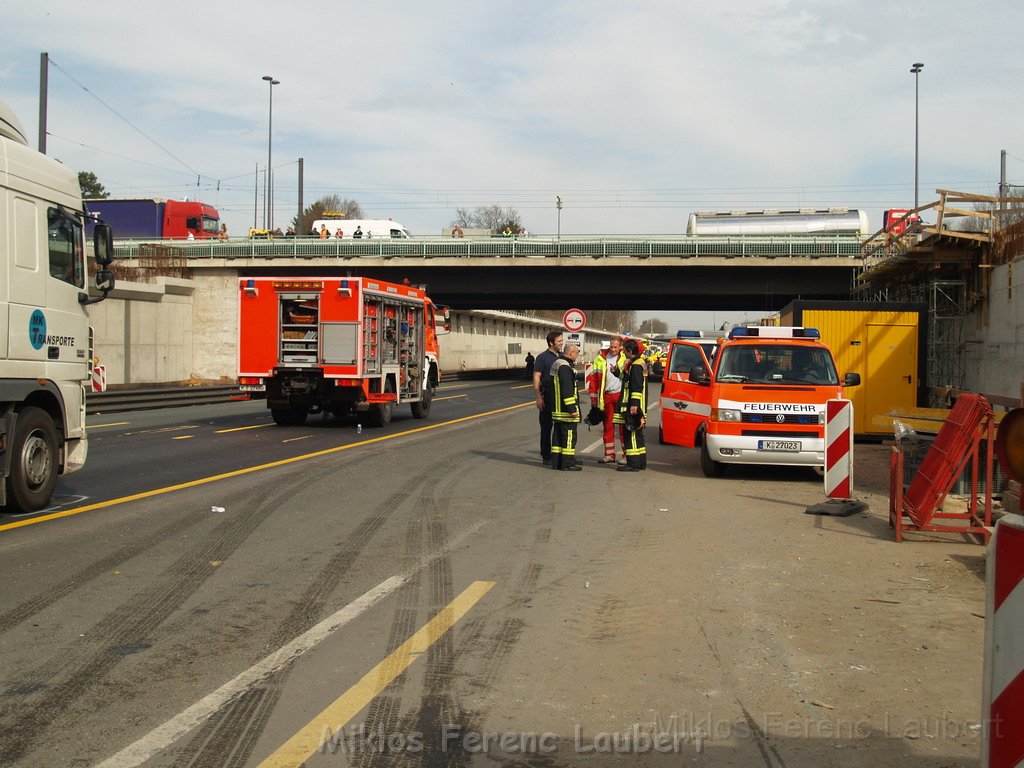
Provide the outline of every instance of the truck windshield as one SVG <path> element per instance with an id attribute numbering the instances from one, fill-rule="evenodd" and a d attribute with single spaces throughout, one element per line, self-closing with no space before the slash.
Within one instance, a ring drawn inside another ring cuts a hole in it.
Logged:
<path id="1" fill-rule="evenodd" d="M 720 349 L 716 379 L 723 382 L 734 382 L 791 385 L 838 385 L 838 378 L 832 356 L 826 348 L 794 344 L 741 344 Z"/>
<path id="2" fill-rule="evenodd" d="M 211 218 L 203 215 L 202 226 L 204 232 L 209 235 L 217 235 L 220 231 L 220 224 L 219 219 Z"/>

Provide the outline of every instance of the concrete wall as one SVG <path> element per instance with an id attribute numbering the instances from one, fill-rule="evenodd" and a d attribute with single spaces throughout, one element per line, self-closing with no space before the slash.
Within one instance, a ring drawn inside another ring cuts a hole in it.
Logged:
<path id="1" fill-rule="evenodd" d="M 965 386 L 968 390 L 1006 397 L 1021 397 L 1024 380 L 1024 259 L 992 268 L 988 299 L 976 313 L 969 317 L 965 329 Z"/>
<path id="2" fill-rule="evenodd" d="M 193 325 L 193 281 L 161 277 L 154 284 L 121 282 L 106 300 L 88 307 L 90 322 L 94 329 L 94 355 L 107 369 L 107 384 L 149 384 L 161 382 L 179 382 L 193 378 L 193 363 L 196 346 Z"/>
<path id="3" fill-rule="evenodd" d="M 95 332 L 95 354 L 107 368 L 107 385 L 142 385 L 175 384 L 188 381 L 233 380 L 236 374 L 236 355 L 238 332 L 237 269 L 204 270 L 190 279 L 158 278 L 156 284 L 120 282 L 106 300 L 89 307 L 90 320 Z M 524 369 L 527 351 L 535 356 L 546 348 L 545 336 L 550 330 L 561 329 L 561 324 L 501 311 L 452 311 L 452 333 L 440 337 L 441 371 L 493 369 Z M 610 338 L 610 333 L 587 332 L 585 355 L 591 360 L 601 338 Z"/>

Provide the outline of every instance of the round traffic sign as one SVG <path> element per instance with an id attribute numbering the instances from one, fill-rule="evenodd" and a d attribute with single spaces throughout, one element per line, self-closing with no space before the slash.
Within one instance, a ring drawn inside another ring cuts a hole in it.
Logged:
<path id="1" fill-rule="evenodd" d="M 563 317 L 563 325 L 567 331 L 576 332 L 583 330 L 586 325 L 586 315 L 582 310 L 574 308 L 566 311 Z"/>

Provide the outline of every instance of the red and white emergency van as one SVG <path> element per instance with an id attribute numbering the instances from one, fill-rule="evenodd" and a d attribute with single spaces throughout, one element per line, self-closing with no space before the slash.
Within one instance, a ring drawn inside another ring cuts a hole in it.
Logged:
<path id="1" fill-rule="evenodd" d="M 369 425 L 383 426 L 391 422 L 394 405 L 410 403 L 414 418 L 426 419 L 439 379 L 439 334 L 449 331 L 448 308 L 435 305 L 422 288 L 363 277 L 241 277 L 238 283 L 238 378 L 241 391 L 265 398 L 277 425 L 301 425 L 310 413 L 330 412 L 337 417 L 366 412 Z"/>
<path id="2" fill-rule="evenodd" d="M 825 463 L 824 429 L 826 401 L 842 397 L 843 388 L 860 384 L 858 373 L 846 373 L 841 383 L 830 349 L 820 341 L 818 329 L 762 326 L 731 328 L 727 339 L 719 344 L 712 363 L 696 340 L 682 339 L 671 340 L 661 394 L 662 417 L 661 442 L 701 448 L 701 468 L 706 477 L 722 477 L 729 464 L 807 465 L 820 471 Z"/>

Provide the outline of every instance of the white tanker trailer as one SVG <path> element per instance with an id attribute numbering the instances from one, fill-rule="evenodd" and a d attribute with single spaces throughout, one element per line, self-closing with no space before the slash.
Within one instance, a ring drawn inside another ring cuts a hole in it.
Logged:
<path id="1" fill-rule="evenodd" d="M 843 208 L 813 209 L 806 208 L 794 210 L 731 211 L 727 212 L 701 211 L 689 215 L 686 234 L 731 235 L 860 235 L 870 233 L 867 214 L 863 210 Z"/>

